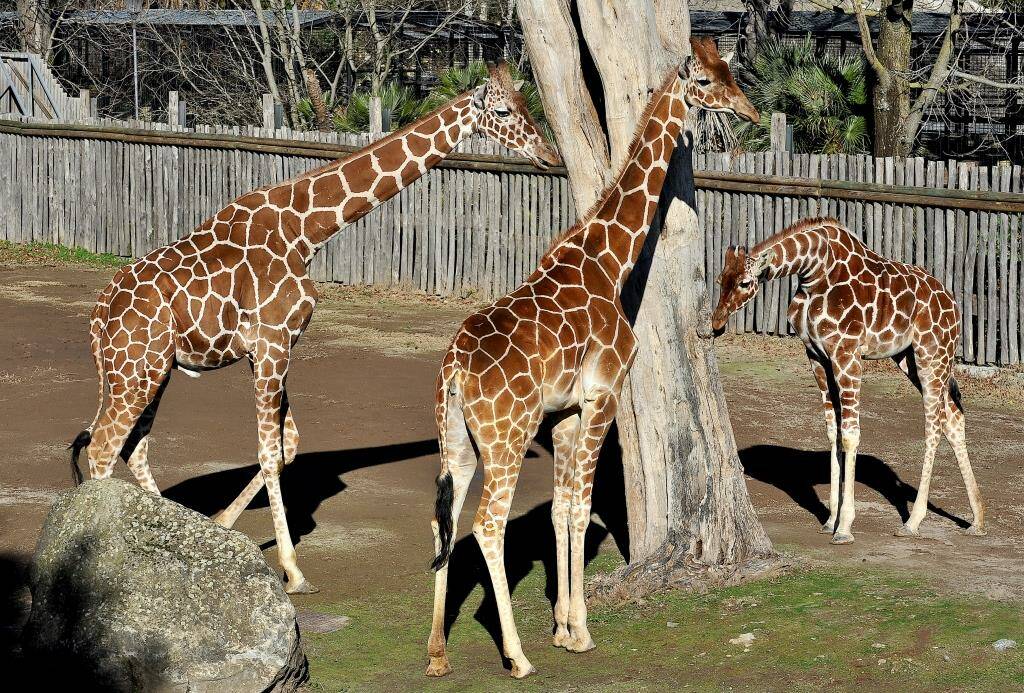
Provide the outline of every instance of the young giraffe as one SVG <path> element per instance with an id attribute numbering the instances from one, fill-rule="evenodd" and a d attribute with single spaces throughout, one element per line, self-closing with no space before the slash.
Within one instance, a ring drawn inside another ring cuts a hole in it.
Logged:
<path id="1" fill-rule="evenodd" d="M 147 462 L 147 437 L 172 367 L 194 376 L 248 357 L 253 371 L 258 418 L 260 472 L 216 520 L 229 528 L 265 483 L 270 501 L 280 561 L 287 575 L 288 593 L 316 591 L 297 567 L 279 486 L 279 473 L 296 455 L 299 435 L 284 391 L 291 351 L 312 315 L 318 293 L 306 271 L 316 252 L 343 228 L 394 196 L 447 156 L 459 142 L 477 131 L 524 155 L 541 168 L 561 162 L 555 150 L 542 138 L 505 66 L 492 67 L 489 81 L 411 125 L 341 160 L 296 178 L 243 195 L 184 238 L 154 251 L 118 272 L 99 298 L 90 323 L 91 346 L 100 381 L 100 405 L 94 421 L 73 443 L 72 467 L 79 481 L 78 454 L 87 445 L 91 478 L 107 478 L 119 453 L 144 488 L 159 494 Z M 104 407 L 104 386 L 109 393 Z"/>
<path id="2" fill-rule="evenodd" d="M 635 354 L 635 337 L 620 304 L 620 293 L 643 246 L 675 146 L 683 128 L 687 106 L 735 113 L 755 123 L 759 115 L 740 91 L 711 41 L 693 42 L 693 56 L 665 79 L 641 118 L 626 164 L 595 206 L 553 244 L 534 273 L 518 289 L 467 319 L 455 336 L 437 379 L 436 413 L 442 462 L 433 530 L 437 552 L 433 620 L 428 646 L 428 676 L 443 676 L 451 671 L 445 644 L 445 604 L 449 556 L 458 518 L 477 464 L 476 447 L 483 462 L 483 492 L 472 528 L 489 570 L 501 624 L 504 652 L 511 661 L 511 675 L 519 679 L 535 671 L 523 653 L 513 617 L 503 562 L 504 533 L 522 460 L 546 412 L 559 415 L 552 432 L 555 462 L 552 513 L 557 548 L 558 598 L 554 610 L 554 645 L 579 653 L 595 647 L 587 628 L 583 580 L 584 539 L 590 519 L 592 484 L 599 450 L 615 415 L 620 388 Z M 571 590 L 568 562 L 571 545 Z"/>
<path id="3" fill-rule="evenodd" d="M 968 456 L 965 440 L 965 420 L 958 387 L 952 372 L 960 335 L 960 312 L 953 296 L 934 278 L 919 267 L 885 259 L 871 250 L 833 218 L 804 219 L 748 250 L 742 247 L 729 247 L 720 277 L 721 297 L 712 317 L 712 329 L 721 333 L 729 316 L 756 296 L 760 282 L 796 274 L 800 286 L 788 310 L 789 319 L 806 345 L 807 355 L 821 392 L 831 453 L 830 516 L 822 528 L 836 545 L 853 542 L 855 462 L 860 437 L 859 400 L 863 359 L 893 358 L 923 395 L 926 425 L 926 447 L 920 485 L 910 517 L 895 533 L 899 536 L 917 535 L 926 512 L 933 462 L 940 437 L 943 433 L 953 449 L 963 477 L 974 518 L 967 534 L 984 535 L 984 507 Z M 844 460 L 841 504 L 838 444 L 842 445 Z"/>

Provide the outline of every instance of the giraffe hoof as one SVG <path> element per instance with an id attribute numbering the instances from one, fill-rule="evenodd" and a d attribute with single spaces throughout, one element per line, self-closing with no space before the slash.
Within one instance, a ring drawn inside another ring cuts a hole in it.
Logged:
<path id="1" fill-rule="evenodd" d="M 571 639 L 569 632 L 567 630 L 561 629 L 554 634 L 552 640 L 553 647 L 567 647 Z"/>
<path id="2" fill-rule="evenodd" d="M 294 585 L 294 587 L 290 581 L 285 587 L 285 592 L 289 594 L 313 594 L 319 592 L 319 588 L 316 587 L 306 579 L 303 579 Z"/>
<path id="3" fill-rule="evenodd" d="M 835 530 L 835 525 L 832 523 L 826 522 L 819 528 L 819 532 L 825 534 L 833 534 Z"/>
<path id="4" fill-rule="evenodd" d="M 565 645 L 565 649 L 570 652 L 577 653 L 583 653 L 595 649 L 596 645 L 591 637 L 589 635 L 584 639 L 573 639 Z"/>
<path id="5" fill-rule="evenodd" d="M 536 673 L 537 669 L 531 665 L 525 658 L 522 663 L 512 661 L 512 668 L 510 673 L 511 677 L 518 679 L 522 679 L 527 677 L 532 674 Z"/>
<path id="6" fill-rule="evenodd" d="M 836 545 L 841 545 L 850 544 L 854 542 L 854 537 L 850 534 L 841 533 L 837 533 L 833 535 L 831 540 L 831 544 Z"/>
<path id="7" fill-rule="evenodd" d="M 981 526 L 976 525 L 972 525 L 965 530 L 965 534 L 972 536 L 985 536 L 988 532 Z"/>
<path id="8" fill-rule="evenodd" d="M 446 654 L 439 657 L 430 657 L 427 669 L 425 675 L 429 677 L 442 677 L 452 672 L 452 668 Z"/>
<path id="9" fill-rule="evenodd" d="M 902 524 L 893 534 L 898 537 L 915 537 L 920 536 L 919 530 L 913 529 L 906 524 Z"/>

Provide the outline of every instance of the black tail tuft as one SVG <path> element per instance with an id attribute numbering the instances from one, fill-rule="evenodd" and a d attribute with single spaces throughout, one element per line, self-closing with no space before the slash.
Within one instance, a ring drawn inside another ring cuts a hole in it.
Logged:
<path id="1" fill-rule="evenodd" d="M 68 448 L 72 451 L 71 458 L 71 467 L 72 479 L 75 486 L 80 485 L 83 481 L 83 476 L 79 464 L 79 458 L 81 450 L 87 447 L 91 441 L 91 432 L 88 430 L 83 430 L 75 439 Z"/>
<path id="2" fill-rule="evenodd" d="M 960 390 L 957 382 L 954 378 L 950 378 L 949 388 L 948 388 L 950 397 L 952 401 L 962 414 L 965 411 L 962 403 Z"/>
<path id="3" fill-rule="evenodd" d="M 438 571 L 447 564 L 451 551 L 453 524 L 452 512 L 453 508 L 453 480 L 450 472 L 446 471 L 438 476 L 436 483 L 438 489 L 435 507 L 435 519 L 438 525 L 440 544 L 440 549 L 431 566 L 433 570 Z"/>

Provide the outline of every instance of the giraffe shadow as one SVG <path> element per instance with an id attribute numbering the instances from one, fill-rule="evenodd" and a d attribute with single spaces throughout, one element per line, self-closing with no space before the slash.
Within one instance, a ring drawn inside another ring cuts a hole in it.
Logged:
<path id="1" fill-rule="evenodd" d="M 830 453 L 826 451 L 809 451 L 774 445 L 755 445 L 739 451 L 739 458 L 747 475 L 784 491 L 799 505 L 823 523 L 828 517 L 829 511 L 816 492 L 815 486 L 830 484 Z M 885 498 L 897 511 L 904 522 L 909 518 L 911 507 L 917 493 L 917 488 L 903 481 L 888 464 L 874 456 L 861 454 L 857 456 L 856 473 L 857 481 L 873 489 Z M 929 502 L 927 510 L 964 528 L 970 526 L 969 522 Z"/>
<path id="2" fill-rule="evenodd" d="M 355 470 L 438 454 L 438 445 L 435 438 L 381 446 L 304 453 L 297 455 L 293 463 L 285 467 L 281 479 L 289 530 L 295 545 L 316 528 L 315 513 L 324 501 L 337 495 L 348 488 L 342 478 L 344 474 Z M 257 464 L 205 474 L 183 481 L 163 491 L 164 496 L 206 515 L 220 511 L 230 503 L 260 469 Z M 270 505 L 265 490 L 261 490 L 250 503 L 249 508 L 266 508 Z M 260 547 L 265 550 L 276 543 L 272 541 Z"/>

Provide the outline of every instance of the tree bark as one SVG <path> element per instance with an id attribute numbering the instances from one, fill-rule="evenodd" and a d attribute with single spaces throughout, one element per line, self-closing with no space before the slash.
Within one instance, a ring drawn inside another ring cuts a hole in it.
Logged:
<path id="1" fill-rule="evenodd" d="M 662 209 L 623 297 L 623 306 L 634 314 L 639 351 L 622 394 L 618 417 L 630 542 L 630 564 L 618 573 L 594 582 L 598 598 L 632 598 L 668 586 L 728 582 L 777 568 L 778 560 L 750 502 L 737 454 L 711 342 L 696 335 L 707 319 L 703 234 L 696 217 L 689 137 L 676 151 L 662 197 Z M 610 160 L 620 164 L 651 90 L 661 82 L 667 68 L 678 65 L 689 50 L 688 5 L 677 0 L 626 0 L 614 4 L 579 0 L 581 38 L 566 30 L 572 27 L 567 1 L 554 13 L 546 0 L 520 0 L 518 5 L 526 43 L 548 118 L 567 165 L 571 157 L 586 159 L 585 151 L 596 137 L 581 136 L 577 123 L 593 127 L 592 104 L 603 103 Z M 576 199 L 596 199 L 613 172 L 607 162 L 601 176 L 582 166 L 568 166 Z M 600 75 L 601 98 L 585 94 L 559 99 L 564 84 L 586 87 L 581 57 L 586 52 Z M 601 156 L 590 156 L 589 163 L 596 166 Z"/>
<path id="2" fill-rule="evenodd" d="M 888 156 L 905 157 L 910 154 L 905 133 L 910 111 L 910 91 L 909 74 L 912 33 L 911 26 L 912 5 L 910 0 L 892 0 L 885 2 L 879 15 L 879 30 L 876 53 L 879 61 L 888 72 L 889 78 L 884 80 L 876 79 L 872 93 L 874 124 L 873 148 L 876 156 Z"/>

